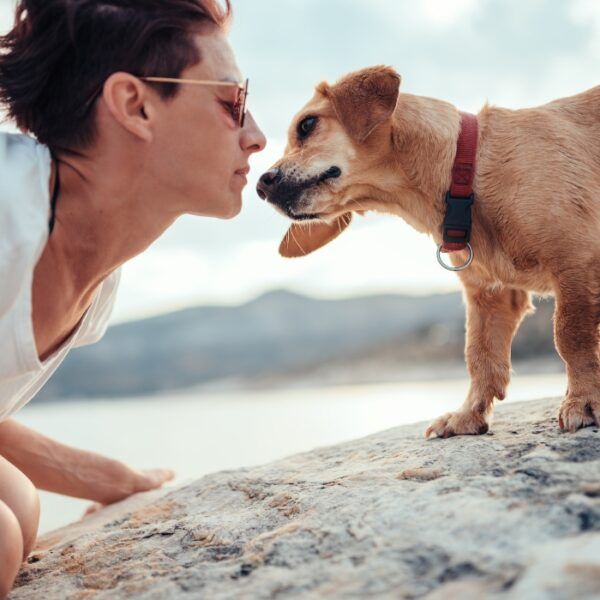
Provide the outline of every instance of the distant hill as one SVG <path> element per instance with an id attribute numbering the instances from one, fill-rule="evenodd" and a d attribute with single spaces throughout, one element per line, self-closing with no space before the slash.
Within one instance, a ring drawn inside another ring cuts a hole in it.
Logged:
<path id="1" fill-rule="evenodd" d="M 321 300 L 283 291 L 275 291 L 238 306 L 201 306 L 143 320 L 121 324 L 109 328 L 104 338 L 96 344 L 73 350 L 38 396 L 39 400 L 62 399 L 76 397 L 104 397 L 140 395 L 188 387 L 226 378 L 256 378 L 293 373 L 342 361 L 347 366 L 366 357 L 408 364 L 437 360 L 461 362 L 464 343 L 464 308 L 460 292 L 422 297 L 395 295 L 383 295 L 334 300 Z M 535 316 L 528 317 L 514 345 L 513 358 L 555 354 L 552 342 L 552 302 L 542 301 Z"/>

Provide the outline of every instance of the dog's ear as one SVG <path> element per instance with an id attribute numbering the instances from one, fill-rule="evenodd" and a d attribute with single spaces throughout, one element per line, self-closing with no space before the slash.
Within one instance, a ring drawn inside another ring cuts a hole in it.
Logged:
<path id="1" fill-rule="evenodd" d="M 385 66 L 377 66 L 364 69 L 347 75 L 332 86 L 322 83 L 316 89 L 330 99 L 337 117 L 350 136 L 358 143 L 363 143 L 376 127 L 391 117 L 398 99 L 401 77 L 393 68 Z"/>
<path id="2" fill-rule="evenodd" d="M 341 234 L 343 230 L 347 228 L 352 219 L 352 213 L 348 212 L 343 214 L 339 217 L 330 223 L 322 222 L 310 223 L 293 223 L 288 230 L 279 247 L 279 252 L 283 257 L 292 258 L 304 256 L 325 245 Z"/>

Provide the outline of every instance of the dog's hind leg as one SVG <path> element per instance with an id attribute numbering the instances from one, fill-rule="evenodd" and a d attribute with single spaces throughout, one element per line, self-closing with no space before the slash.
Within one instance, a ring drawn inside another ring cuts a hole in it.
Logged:
<path id="1" fill-rule="evenodd" d="M 504 399 L 507 387 L 510 380 L 510 357 L 512 340 L 519 325 L 525 315 L 535 310 L 528 292 L 512 288 L 488 289 L 465 286 L 464 297 L 467 307 L 465 356 L 470 377 L 470 388 L 464 404 L 458 411 L 446 414 L 434 421 L 425 432 L 426 438 L 433 434 L 440 438 L 463 434 L 480 434 L 488 432 L 493 406 L 494 398 Z"/>
<path id="2" fill-rule="evenodd" d="M 554 332 L 556 348 L 566 365 L 568 380 L 567 392 L 559 410 L 559 425 L 561 429 L 573 432 L 582 427 L 595 424 L 600 426 L 600 338 L 598 328 L 600 320 L 600 295 L 593 277 L 594 269 L 582 268 L 570 278 L 563 274 L 557 286 L 554 319 Z"/>

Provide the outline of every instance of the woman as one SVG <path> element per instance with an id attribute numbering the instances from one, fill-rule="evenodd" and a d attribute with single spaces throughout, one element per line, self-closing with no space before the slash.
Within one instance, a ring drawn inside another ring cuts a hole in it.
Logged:
<path id="1" fill-rule="evenodd" d="M 99 341 L 105 331 L 119 281 L 121 265 L 147 248 L 183 213 L 229 219 L 239 213 L 251 153 L 263 150 L 267 140 L 245 108 L 246 86 L 225 36 L 232 9 L 212 0 L 20 0 L 13 29 L 0 40 L 0 100 L 23 134 L 0 133 L 0 339 L 4 349 L 0 355 L 0 599 L 8 594 L 21 563 L 35 545 L 39 514 L 37 488 L 96 501 L 96 506 L 117 501 L 137 492 L 158 487 L 175 475 L 170 469 L 137 470 L 118 461 L 60 444 L 19 424 L 10 417 L 36 394 L 72 348 Z"/>

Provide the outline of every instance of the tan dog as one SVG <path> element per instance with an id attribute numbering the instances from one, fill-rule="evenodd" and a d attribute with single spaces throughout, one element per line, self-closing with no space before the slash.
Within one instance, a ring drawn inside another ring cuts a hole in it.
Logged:
<path id="1" fill-rule="evenodd" d="M 582 93 L 530 109 L 512 110 L 486 105 L 478 114 L 479 128 L 471 242 L 475 255 L 471 266 L 459 273 L 467 312 L 465 357 L 471 380 L 469 394 L 460 409 L 434 420 L 425 435 L 485 434 L 489 426 L 495 398 L 503 400 L 511 375 L 511 340 L 525 315 L 534 311 L 529 292 L 555 296 L 554 334 L 556 347 L 566 366 L 569 386 L 559 412 L 559 427 L 571 431 L 595 423 L 600 426 L 600 366 L 598 326 L 600 319 L 600 85 Z M 331 241 L 349 225 L 353 212 L 372 210 L 396 214 L 441 244 L 446 192 L 449 188 L 460 125 L 459 110 L 447 102 L 399 92 L 400 77 L 391 67 L 379 66 L 348 74 L 332 86 L 321 82 L 313 97 L 293 119 L 284 156 L 259 181 L 257 192 L 294 220 L 279 249 L 286 258 L 304 255 Z M 458 266 L 467 260 L 467 249 L 450 255 L 452 263 Z"/>

